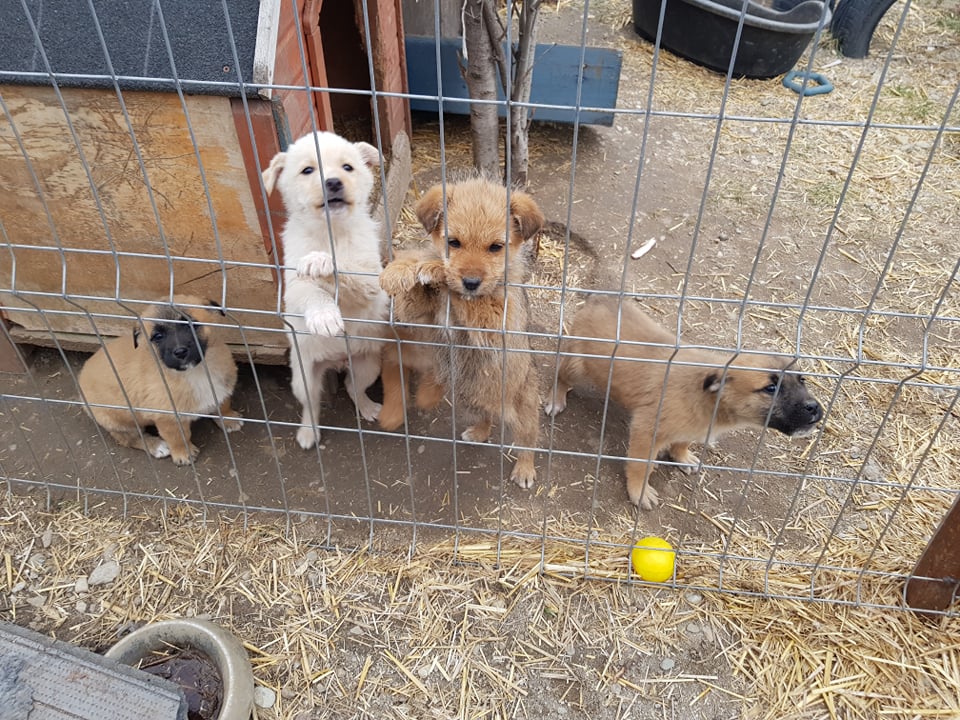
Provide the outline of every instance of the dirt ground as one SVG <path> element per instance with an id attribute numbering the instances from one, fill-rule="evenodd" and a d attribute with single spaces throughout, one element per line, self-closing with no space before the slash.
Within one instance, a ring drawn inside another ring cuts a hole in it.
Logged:
<path id="1" fill-rule="evenodd" d="M 956 425 L 934 432 L 956 393 L 959 328 L 954 262 L 956 237 L 941 230 L 956 220 L 959 145 L 953 132 L 932 149 L 934 132 L 914 127 L 939 124 L 953 88 L 960 56 L 958 35 L 936 29 L 942 18 L 957 18 L 934 3 L 918 3 L 877 101 L 876 120 L 898 126 L 876 129 L 860 144 L 861 123 L 872 101 L 897 18 L 883 21 L 872 58 L 844 61 L 825 39 L 815 65 L 832 76 L 835 93 L 802 101 L 776 81 L 732 81 L 723 110 L 730 118 L 717 130 L 725 79 L 664 53 L 651 91 L 651 50 L 622 21 L 626 3 L 593 3 L 587 42 L 625 52 L 615 126 L 535 126 L 531 136 L 531 190 L 550 221 L 530 291 L 543 398 L 552 380 L 561 280 L 566 279 L 565 312 L 575 308 L 578 289 L 619 288 L 644 295 L 643 304 L 672 328 L 682 305 L 683 340 L 721 347 L 779 350 L 801 358 L 813 391 L 830 413 L 814 439 L 790 441 L 774 433 L 743 431 L 699 452 L 704 466 L 691 477 L 665 465 L 652 480 L 666 503 L 654 512 L 636 512 L 627 501 L 623 479 L 627 416 L 595 394 L 574 395 L 557 422 L 542 418 L 537 486 L 522 492 L 508 480 L 512 460 L 494 443 L 479 447 L 458 440 L 466 422 L 445 411 L 410 415 L 409 433 L 385 433 L 358 419 L 342 387 L 325 402 L 320 450 L 303 452 L 293 440 L 298 412 L 284 367 L 242 365 L 234 404 L 248 420 L 241 432 L 225 436 L 212 422 L 197 422 L 194 437 L 202 453 L 187 469 L 112 444 L 72 402 L 83 355 L 38 349 L 29 354 L 29 374 L 0 377 L 0 471 L 13 490 L 62 507 L 123 508 L 137 517 L 151 514 L 151 499 L 188 500 L 199 513 L 221 509 L 254 522 L 295 524 L 314 547 L 377 548 L 389 557 L 451 541 L 454 548 L 491 542 L 495 556 L 515 541 L 546 549 L 555 541 L 587 553 L 580 570 L 591 576 L 589 557 L 620 558 L 619 577 L 626 578 L 623 547 L 642 534 L 661 534 L 690 555 L 673 592 L 616 586 L 614 606 L 650 614 L 668 627 L 647 645 L 641 628 L 624 632 L 637 651 L 618 664 L 631 678 L 692 678 L 670 684 L 669 703 L 607 680 L 608 638 L 568 633 L 570 665 L 588 669 L 557 676 L 536 663 L 517 670 L 523 701 L 490 705 L 470 717 L 768 717 L 762 693 L 730 656 L 737 623 L 711 622 L 700 593 L 714 589 L 769 593 L 770 571 L 783 596 L 844 600 L 863 571 L 905 575 L 948 500 L 950 456 L 959 443 Z M 324 712 L 318 691 L 296 693 L 264 716 L 290 717 L 308 707 L 311 717 L 431 717 L 427 707 L 386 702 L 350 711 L 342 697 Z M 577 592 L 532 580 L 526 601 L 510 600 L 492 634 L 538 645 L 536 633 L 553 593 Z M 433 117 L 415 117 L 413 199 L 439 177 L 439 125 Z M 545 14 L 541 43 L 579 37 L 581 8 L 563 1 Z M 462 118 L 445 119 L 448 169 L 469 165 L 468 125 Z M 365 667 L 367 628 L 345 637 L 338 674 L 355 675 Z M 91 643 L 109 634 L 71 610 L 57 634 Z M 258 670 L 258 680 L 279 690 L 291 659 Z M 888 553 L 874 558 L 873 520 L 884 523 Z M 396 244 L 416 243 L 416 223 L 404 217 Z M 819 700 L 781 717 L 826 717 Z M 42 613 L 21 605 L 19 617 L 47 630 Z M 657 245 L 639 261 L 628 254 L 652 237 Z M 488 646 L 490 655 L 510 654 L 510 643 Z M 381 659 L 373 669 L 383 676 L 397 670 Z M 796 113 L 811 123 L 793 128 L 787 121 Z M 592 588 L 589 602 L 602 602 L 605 590 Z M 265 634 L 282 621 L 267 613 Z M 898 602 L 884 587 L 879 604 Z M 797 573 L 777 584 L 776 569 Z M 199 597 L 191 611 L 212 612 Z M 643 115 L 649 97 L 659 115 Z M 578 605 L 575 626 L 590 614 Z M 908 482 L 913 503 L 900 504 Z M 388 574 L 372 575 L 370 582 L 391 582 Z"/>

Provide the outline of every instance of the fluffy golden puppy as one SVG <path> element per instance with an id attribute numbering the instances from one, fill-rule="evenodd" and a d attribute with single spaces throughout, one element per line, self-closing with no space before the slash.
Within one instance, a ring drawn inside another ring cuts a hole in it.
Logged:
<path id="1" fill-rule="evenodd" d="M 573 387 L 588 385 L 605 391 L 609 378 L 611 398 L 632 413 L 626 473 L 628 494 L 633 503 L 650 510 L 659 502 L 658 492 L 647 483 L 660 451 L 666 450 L 673 461 L 685 465 L 689 473 L 700 461 L 688 448 L 691 442 L 706 443 L 734 429 L 749 426 L 766 426 L 790 436 L 808 435 L 822 418 L 822 408 L 807 390 L 802 375 L 785 372 L 790 364 L 786 359 L 767 355 L 745 354 L 735 355 L 694 348 L 676 347 L 674 334 L 659 326 L 630 300 L 624 300 L 618 311 L 618 298 L 594 296 L 576 313 L 569 338 L 561 342 L 561 358 L 556 388 L 544 411 L 553 416 L 565 409 L 567 392 Z"/>
<path id="2" fill-rule="evenodd" d="M 156 458 L 170 457 L 178 465 L 189 464 L 199 451 L 191 442 L 191 424 L 197 415 L 217 415 L 217 421 L 228 433 L 242 427 L 241 415 L 231 408 L 230 399 L 237 380 L 237 368 L 229 349 L 218 336 L 217 312 L 206 308 L 216 304 L 194 296 L 176 295 L 173 304 L 155 304 L 146 311 L 131 336 L 122 336 L 109 341 L 86 361 L 79 375 L 79 385 L 88 413 L 121 445 L 144 450 Z M 144 427 L 156 426 L 159 437 L 145 433 Z"/>
<path id="3" fill-rule="evenodd" d="M 538 441 L 538 379 L 527 336 L 528 302 L 520 284 L 527 275 L 529 253 L 523 242 L 538 234 L 545 219 L 532 197 L 517 190 L 508 195 L 505 186 L 480 177 L 446 185 L 446 195 L 439 184 L 428 190 L 417 204 L 416 214 L 432 240 L 432 247 L 402 255 L 387 266 L 381 275 L 381 287 L 396 300 L 395 311 L 401 322 L 429 322 L 440 330 L 418 329 L 419 337 L 443 344 L 432 348 L 432 359 L 440 385 L 450 388 L 459 404 L 475 412 L 479 420 L 461 433 L 465 441 L 487 442 L 494 423 L 502 420 L 520 449 L 510 478 L 521 488 L 531 488 L 536 478 L 533 449 Z"/>

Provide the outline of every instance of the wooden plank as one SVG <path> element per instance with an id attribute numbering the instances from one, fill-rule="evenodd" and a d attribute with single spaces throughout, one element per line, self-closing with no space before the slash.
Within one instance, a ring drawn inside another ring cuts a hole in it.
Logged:
<path id="1" fill-rule="evenodd" d="M 229 98 L 186 95 L 185 107 L 174 93 L 124 92 L 132 136 L 113 90 L 63 89 L 63 99 L 78 141 L 74 143 L 61 106 L 51 87 L 0 86 L 9 115 L 9 121 L 0 123 L 0 188 L 0 212 L 10 250 L 0 255 L 0 289 L 0 303 L 10 320 L 30 330 L 66 332 L 87 333 L 91 329 L 83 311 L 99 314 L 118 312 L 115 299 L 151 300 L 168 297 L 171 290 L 211 298 L 235 310 L 247 329 L 247 343 L 278 345 L 278 290 L 265 248 Z M 97 322 L 102 333 L 116 334 L 121 325 L 108 317 Z M 244 314 L 245 309 L 273 312 Z M 230 341 L 241 342 L 235 329 Z"/>
<path id="2" fill-rule="evenodd" d="M 18 326 L 12 326 L 9 331 L 11 339 L 21 348 L 26 346 L 56 348 L 66 351 L 92 353 L 99 349 L 101 345 L 95 334 L 71 333 L 57 332 L 55 336 L 39 330 L 28 330 Z M 283 365 L 287 363 L 287 343 L 281 339 L 281 345 L 246 345 L 235 343 L 228 343 L 234 358 L 239 362 L 253 362 L 258 364 Z M 113 336 L 104 336 L 104 341 L 109 340 Z"/>
<path id="3" fill-rule="evenodd" d="M 530 103 L 574 106 L 576 102 L 577 80 L 580 67 L 581 48 L 576 46 L 541 44 L 536 47 Z M 579 116 L 580 123 L 613 126 L 622 61 L 622 51 L 592 47 L 585 49 L 583 60 L 583 80 L 579 107 L 607 108 L 611 111 L 580 111 Z M 437 95 L 436 38 L 407 35 L 406 54 L 409 90 L 412 95 Z M 440 38 L 440 66 L 444 113 L 469 114 L 469 104 L 463 101 L 470 96 L 459 68 L 460 40 L 456 38 Z M 534 121 L 573 123 L 578 115 L 571 109 L 532 108 Z M 439 104 L 437 100 L 412 98 L 409 105 L 412 110 L 439 112 Z M 506 110 L 505 106 L 499 108 L 501 116 L 505 116 Z M 499 88 L 499 99 L 504 99 L 503 89 Z"/>

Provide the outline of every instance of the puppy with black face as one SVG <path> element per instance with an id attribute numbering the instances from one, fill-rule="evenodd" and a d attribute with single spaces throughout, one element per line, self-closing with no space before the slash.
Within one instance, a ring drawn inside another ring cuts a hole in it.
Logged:
<path id="1" fill-rule="evenodd" d="M 810 434 L 823 416 L 822 408 L 809 392 L 800 373 L 788 372 L 788 361 L 778 356 L 743 353 L 735 356 L 703 349 L 677 346 L 674 334 L 659 326 L 631 301 L 608 297 L 592 297 L 576 315 L 568 338 L 561 343 L 562 356 L 552 400 L 544 408 L 549 415 L 556 415 L 566 407 L 566 395 L 572 387 L 592 386 L 603 391 L 610 382 L 610 398 L 632 412 L 626 474 L 630 501 L 647 510 L 659 503 L 658 492 L 647 483 L 659 453 L 663 450 L 688 473 L 700 463 L 688 447 L 692 442 L 705 443 L 737 428 L 766 426 L 794 438 Z"/>
<path id="2" fill-rule="evenodd" d="M 241 415 L 232 409 L 230 399 L 237 380 L 237 368 L 230 351 L 218 334 L 217 312 L 207 308 L 217 305 L 196 296 L 177 295 L 173 304 L 156 304 L 145 311 L 131 336 L 122 336 L 109 341 L 86 361 L 79 375 L 80 389 L 89 414 L 123 446 L 141 449 L 157 458 L 171 457 L 177 465 L 188 464 L 196 458 L 199 449 L 191 443 L 191 424 L 197 415 L 213 415 L 224 430 L 230 432 L 241 429 Z M 143 432 L 150 425 L 156 427 L 159 437 Z"/>

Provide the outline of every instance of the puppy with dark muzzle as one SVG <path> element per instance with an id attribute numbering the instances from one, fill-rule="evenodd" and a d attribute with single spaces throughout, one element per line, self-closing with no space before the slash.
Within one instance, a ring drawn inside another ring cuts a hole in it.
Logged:
<path id="1" fill-rule="evenodd" d="M 193 296 L 177 295 L 173 304 L 158 304 L 150 307 L 141 317 L 131 336 L 122 336 L 109 341 L 86 361 L 79 375 L 79 385 L 87 411 L 121 445 L 144 450 L 156 458 L 171 457 L 176 464 L 183 465 L 194 460 L 199 450 L 191 442 L 191 424 L 196 415 L 215 415 L 218 423 L 228 433 L 242 427 L 241 415 L 232 409 L 230 400 L 237 378 L 237 368 L 229 349 L 219 337 L 216 312 L 206 308 L 217 304 Z M 143 429 L 151 425 L 156 427 L 159 437 L 148 434 Z"/>
<path id="2" fill-rule="evenodd" d="M 605 391 L 609 379 L 611 398 L 632 412 L 626 474 L 630 501 L 648 510 L 659 504 L 658 492 L 647 483 L 660 451 L 666 450 L 672 460 L 691 472 L 700 462 L 688 447 L 692 442 L 707 443 L 736 428 L 766 426 L 793 437 L 810 434 L 823 415 L 821 406 L 806 389 L 802 375 L 786 371 L 791 362 L 771 355 L 744 354 L 734 355 L 693 348 L 677 347 L 674 335 L 661 327 L 627 299 L 619 306 L 618 298 L 592 297 L 576 315 L 569 338 L 562 341 L 557 385 L 544 410 L 552 416 L 566 408 L 566 395 L 572 387 L 590 385 Z"/>

